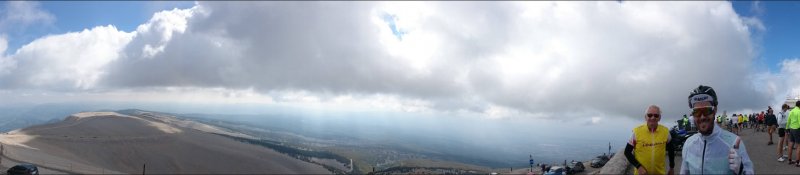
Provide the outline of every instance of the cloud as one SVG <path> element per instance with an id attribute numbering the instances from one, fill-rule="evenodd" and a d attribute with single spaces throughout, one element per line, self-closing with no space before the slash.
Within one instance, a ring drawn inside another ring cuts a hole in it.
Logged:
<path id="1" fill-rule="evenodd" d="M 688 109 L 686 102 L 688 91 L 700 84 L 711 85 L 719 94 L 722 108 L 735 109 L 759 106 L 770 101 L 775 92 L 757 88 L 751 64 L 757 55 L 751 38 L 754 31 L 764 27 L 756 18 L 744 18 L 735 13 L 730 2 L 248 2 L 226 3 L 200 1 L 194 8 L 162 11 L 130 34 L 108 27 L 100 27 L 87 31 L 46 37 L 23 47 L 12 59 L 17 65 L 5 79 L 12 81 L 4 87 L 28 87 L 87 90 L 181 87 L 247 89 L 277 97 L 285 93 L 304 92 L 305 96 L 339 98 L 379 98 L 388 95 L 397 104 L 406 104 L 416 110 L 429 108 L 440 111 L 481 113 L 494 118 L 511 115 L 557 117 L 561 114 L 591 114 L 595 116 L 638 116 L 648 104 L 659 104 L 667 116 L 678 116 Z M 87 43 L 78 40 L 95 41 L 87 47 L 71 44 L 56 49 L 56 43 Z M 100 56 L 86 57 L 82 54 L 102 51 Z M 107 40 L 88 36 L 107 34 Z M 51 38 L 76 38 L 65 41 Z M 47 43 L 52 47 L 35 47 Z"/>
<path id="2" fill-rule="evenodd" d="M 600 117 L 591 117 L 590 119 L 584 122 L 584 125 L 594 125 L 599 124 L 602 120 L 604 118 Z"/>
<path id="3" fill-rule="evenodd" d="M 15 67 L 15 61 L 11 59 L 6 58 L 4 54 L 8 47 L 8 41 L 6 36 L 4 35 L 0 35 L 0 79 L 11 71 L 12 68 Z"/>
<path id="4" fill-rule="evenodd" d="M 27 27 L 36 24 L 42 24 L 49 25 L 55 23 L 55 17 L 51 14 L 47 12 L 42 10 L 38 2 L 22 1 L 8 1 L 4 9 L 0 9 L 0 30 L 6 31 L 11 29 L 16 30 L 20 30 L 24 31 Z"/>
<path id="5" fill-rule="evenodd" d="M 751 5 L 750 12 L 755 14 L 756 16 L 760 16 L 766 13 L 766 7 L 760 3 L 762 2 L 760 1 L 752 1 Z"/>
<path id="6" fill-rule="evenodd" d="M 789 58 L 791 59 L 786 59 L 780 64 L 781 70 L 779 74 L 775 75 L 764 75 L 768 78 L 773 78 L 772 80 L 766 82 L 772 82 L 777 84 L 776 87 L 789 88 L 787 89 L 776 89 L 776 91 L 781 92 L 786 92 L 783 97 L 789 97 L 793 98 L 796 97 L 800 97 L 800 58 Z"/>
<path id="7" fill-rule="evenodd" d="M 105 75 L 107 65 L 120 57 L 121 49 L 132 39 L 133 35 L 118 30 L 113 26 L 100 26 L 90 29 L 86 29 L 80 32 L 74 32 L 58 35 L 45 36 L 23 46 L 12 55 L 4 59 L 8 63 L 5 69 L 10 73 L 0 78 L 3 82 L 0 86 L 7 88 L 40 88 L 60 91 L 83 90 L 93 88 L 98 80 Z"/>

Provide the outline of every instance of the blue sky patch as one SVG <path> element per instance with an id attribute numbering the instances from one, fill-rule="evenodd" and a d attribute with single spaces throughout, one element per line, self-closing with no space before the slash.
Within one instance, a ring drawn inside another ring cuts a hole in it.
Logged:
<path id="1" fill-rule="evenodd" d="M 389 13 L 384 13 L 382 17 L 383 17 L 383 20 L 387 23 L 389 28 L 391 29 L 393 34 L 400 40 L 402 40 L 403 35 L 407 33 L 404 31 L 400 31 L 396 26 L 396 22 L 397 18 L 396 15 L 388 14 Z"/>

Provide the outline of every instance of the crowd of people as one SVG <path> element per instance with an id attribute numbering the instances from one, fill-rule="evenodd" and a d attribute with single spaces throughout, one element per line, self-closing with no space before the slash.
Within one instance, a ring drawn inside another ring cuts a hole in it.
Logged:
<path id="1" fill-rule="evenodd" d="M 800 130 L 794 131 L 800 128 L 800 108 L 796 107 L 800 105 L 800 101 L 795 103 L 795 108 L 791 107 L 787 104 L 783 104 L 780 111 L 776 115 L 771 106 L 767 107 L 766 111 L 761 111 L 757 113 L 747 114 L 733 114 L 730 117 L 724 114 L 716 117 L 716 123 L 720 126 L 725 126 L 727 130 L 737 135 L 744 129 L 752 129 L 754 133 L 759 132 L 767 132 L 764 136 L 770 138 L 766 145 L 774 145 L 774 134 L 777 134 L 778 144 L 776 147 L 778 157 L 777 161 L 782 162 L 788 160 L 789 164 L 800 167 L 800 153 L 800 149 L 794 149 L 786 150 L 790 148 L 796 148 L 795 144 L 800 142 Z M 793 152 L 797 152 L 797 157 L 792 160 Z M 794 115 L 790 115 L 796 108 L 798 110 Z M 726 125 L 722 125 L 722 123 L 727 123 Z"/>
<path id="2" fill-rule="evenodd" d="M 681 167 L 678 174 L 754 174 L 753 163 L 750 159 L 744 143 L 739 136 L 746 129 L 752 129 L 753 133 L 761 133 L 770 140 L 765 145 L 776 145 L 778 162 L 788 161 L 789 165 L 800 167 L 800 122 L 800 101 L 796 101 L 793 107 L 784 103 L 776 114 L 771 105 L 766 110 L 753 113 L 728 115 L 725 110 L 718 116 L 718 101 L 715 90 L 708 86 L 701 85 L 689 93 L 688 101 L 691 114 L 678 120 L 678 128 L 699 133 L 691 136 L 686 136 L 685 142 L 675 141 L 667 128 L 657 123 L 661 120 L 661 109 L 656 105 L 651 105 L 646 108 L 644 117 L 645 123 L 634 128 L 624 151 L 625 157 L 635 168 L 634 174 L 675 174 L 675 148 L 682 148 L 682 155 Z M 777 141 L 773 139 L 773 134 L 777 134 Z"/>
<path id="3" fill-rule="evenodd" d="M 726 115 L 726 111 L 723 111 L 723 115 L 718 115 L 715 120 L 719 126 L 723 126 L 729 131 L 734 133 L 738 135 L 743 129 L 753 129 L 753 132 L 768 132 L 771 138 L 773 133 L 777 132 L 779 128 L 783 128 L 786 126 L 780 126 L 778 117 L 774 114 L 771 106 L 768 106 L 767 110 L 759 113 L 743 114 L 734 114 L 730 116 Z M 769 144 L 772 145 L 772 138 Z M 786 104 L 785 107 L 789 107 Z"/>

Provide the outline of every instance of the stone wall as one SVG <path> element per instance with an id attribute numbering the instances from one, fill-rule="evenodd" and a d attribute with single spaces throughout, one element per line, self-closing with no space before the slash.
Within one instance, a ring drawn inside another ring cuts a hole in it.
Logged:
<path id="1" fill-rule="evenodd" d="M 598 173 L 601 174 L 632 174 L 632 170 L 630 164 L 625 157 L 624 153 L 624 149 L 622 149 L 615 153 L 614 157 L 611 158 L 602 168 Z"/>

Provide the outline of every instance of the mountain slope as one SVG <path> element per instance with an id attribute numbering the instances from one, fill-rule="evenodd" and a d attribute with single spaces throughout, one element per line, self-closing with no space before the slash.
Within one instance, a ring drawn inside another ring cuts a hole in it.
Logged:
<path id="1" fill-rule="evenodd" d="M 60 122 L 30 127 L 9 132 L 0 136 L 0 141 L 5 145 L 5 155 L 12 158 L 79 173 L 93 174 L 114 172 L 123 173 L 142 173 L 143 169 L 149 174 L 199 173 L 206 174 L 248 173 L 311 174 L 326 174 L 330 173 L 321 166 L 301 161 L 265 148 L 232 140 L 212 133 L 225 132 L 206 126 L 183 123 L 169 118 L 144 115 L 126 115 L 113 112 L 89 112 L 74 114 Z"/>

